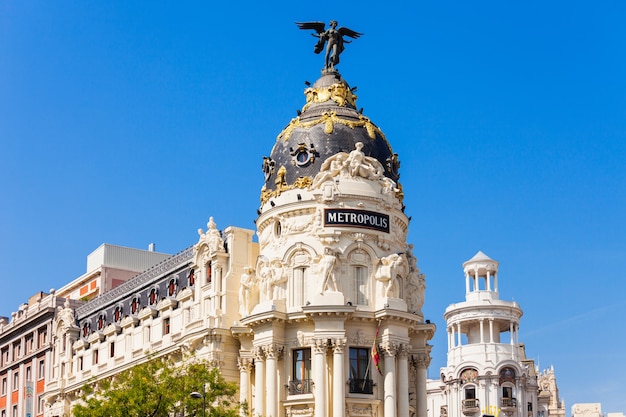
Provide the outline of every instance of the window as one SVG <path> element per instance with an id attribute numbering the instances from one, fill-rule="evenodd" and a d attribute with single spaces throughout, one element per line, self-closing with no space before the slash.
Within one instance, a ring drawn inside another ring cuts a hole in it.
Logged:
<path id="1" fill-rule="evenodd" d="M 18 389 L 19 385 L 19 374 L 16 370 L 13 374 L 13 381 L 12 390 L 14 391 Z"/>
<path id="2" fill-rule="evenodd" d="M 168 284 L 168 296 L 172 297 L 173 296 L 174 296 L 176 291 L 177 285 L 177 280 L 173 279 L 171 279 Z"/>
<path id="3" fill-rule="evenodd" d="M 465 390 L 465 399 L 476 399 L 476 391 L 475 387 L 467 387 Z"/>
<path id="4" fill-rule="evenodd" d="M 99 351 L 96 349 L 95 349 L 92 354 L 92 364 L 94 365 L 98 364 L 99 355 Z"/>
<path id="5" fill-rule="evenodd" d="M 26 372 L 26 381 L 32 381 L 32 375 L 31 366 L 28 366 L 25 368 Z"/>
<path id="6" fill-rule="evenodd" d="M 110 352 L 110 356 L 111 358 L 115 357 L 115 342 L 111 341 L 113 342 L 110 342 L 109 350 Z"/>
<path id="7" fill-rule="evenodd" d="M 367 267 L 363 266 L 353 266 L 354 280 L 354 291 L 353 298 L 357 305 L 368 305 L 367 290 L 367 286 L 368 272 Z"/>
<path id="8" fill-rule="evenodd" d="M 45 361 L 46 360 L 42 359 L 38 362 L 38 379 L 43 379 L 45 376 Z"/>
<path id="9" fill-rule="evenodd" d="M 294 395 L 311 393 L 311 348 L 304 348 L 302 349 L 297 349 L 293 350 L 293 359 L 292 380 L 289 385 L 289 394 Z"/>
<path id="10" fill-rule="evenodd" d="M 81 371 L 83 370 L 83 357 L 81 356 L 79 357 L 78 358 L 78 370 Z"/>
<path id="11" fill-rule="evenodd" d="M 158 291 L 156 288 L 152 288 L 149 294 L 149 304 L 152 305 L 156 304 L 158 300 Z"/>
<path id="12" fill-rule="evenodd" d="M 43 414 L 44 410 L 44 400 L 43 395 L 39 395 L 41 396 L 38 396 L 37 410 L 37 414 Z"/>
<path id="13" fill-rule="evenodd" d="M 6 395 L 7 391 L 7 378 L 5 377 L 2 378 L 1 387 L 1 395 Z"/>
<path id="14" fill-rule="evenodd" d="M 8 364 L 9 360 L 9 352 L 8 348 L 2 350 L 2 366 L 4 366 Z"/>
<path id="15" fill-rule="evenodd" d="M 349 352 L 350 358 L 350 377 L 349 381 L 350 389 L 350 393 L 373 394 L 373 382 L 370 376 L 370 352 L 370 348 L 350 348 Z"/>
<path id="16" fill-rule="evenodd" d="M 21 355 L 21 344 L 17 343 L 13 346 L 13 359 L 14 361 L 18 359 Z"/>
<path id="17" fill-rule="evenodd" d="M 191 269 L 188 276 L 188 280 L 189 286 L 194 286 L 195 282 L 195 270 Z"/>
<path id="18" fill-rule="evenodd" d="M 18 417 L 18 412 L 17 405 L 13 405 L 12 410 L 12 417 Z"/>
<path id="19" fill-rule="evenodd" d="M 140 305 L 140 298 L 139 296 L 132 298 L 131 307 L 131 312 L 134 316 L 139 311 Z"/>
<path id="20" fill-rule="evenodd" d="M 504 386 L 506 387 L 502 387 L 502 394 L 503 398 L 513 398 L 513 396 L 512 387 Z"/>
<path id="21" fill-rule="evenodd" d="M 360 305 L 369 305 L 369 299 L 368 295 L 369 291 L 369 272 L 368 265 L 371 265 L 371 258 L 363 249 L 358 249 L 351 252 L 348 256 L 348 260 L 350 267 L 350 273 L 349 288 L 346 288 L 345 295 L 353 304 Z"/>
<path id="22" fill-rule="evenodd" d="M 292 295 L 291 299 L 294 307 L 304 306 L 306 302 L 307 293 L 306 282 L 308 275 L 308 268 L 305 266 L 302 266 L 294 268 L 293 273 L 294 277 L 292 285 Z"/>
<path id="23" fill-rule="evenodd" d="M 206 283 L 209 284 L 212 282 L 212 263 L 210 262 L 209 261 L 206 265 Z"/>
<path id="24" fill-rule="evenodd" d="M 33 342 L 33 338 L 32 336 L 28 336 L 30 337 L 26 338 L 26 354 L 32 353 L 34 345 Z"/>
<path id="25" fill-rule="evenodd" d="M 6 410 L 2 409 L 4 410 L 1 410 L 0 417 L 6 417 Z"/>
<path id="26" fill-rule="evenodd" d="M 45 344 L 47 339 L 47 333 L 45 329 L 41 329 L 39 330 L 38 339 L 38 348 L 40 348 L 44 347 Z"/>
<path id="27" fill-rule="evenodd" d="M 163 319 L 163 334 L 169 334 L 170 332 L 170 318 L 168 317 Z"/>

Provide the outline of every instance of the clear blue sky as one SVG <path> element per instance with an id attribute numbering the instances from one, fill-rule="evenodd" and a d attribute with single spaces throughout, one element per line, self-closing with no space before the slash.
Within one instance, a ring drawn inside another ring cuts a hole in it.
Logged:
<path id="1" fill-rule="evenodd" d="M 35 291 L 57 288 L 85 272 L 87 254 L 104 242 L 142 248 L 155 241 L 158 251 L 174 253 L 196 242 L 198 229 L 213 215 L 220 229 L 229 225 L 253 228 L 262 184 L 261 157 L 268 155 L 277 135 L 304 103 L 304 81 L 317 79 L 323 58 L 313 54 L 314 39 L 292 22 L 333 19 L 366 35 L 346 47 L 339 69 L 351 86 L 358 86 L 359 106 L 383 131 L 400 157 L 407 214 L 411 216 L 410 237 L 427 281 L 425 315 L 438 325 L 429 377 L 436 377 L 446 360 L 445 307 L 464 298 L 463 262 L 481 250 L 500 262 L 500 298 L 519 302 L 524 311 L 519 339 L 542 369 L 554 365 L 568 416 L 573 402 L 602 402 L 603 411 L 626 411 L 626 65 L 626 4 L 622 1 L 530 1 L 332 2 L 70 1 L 0 0 L 0 282 L 0 315 L 8 316 Z"/>

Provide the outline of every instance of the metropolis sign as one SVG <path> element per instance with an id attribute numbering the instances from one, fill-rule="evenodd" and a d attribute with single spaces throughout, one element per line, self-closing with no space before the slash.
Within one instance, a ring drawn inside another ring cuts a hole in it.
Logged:
<path id="1" fill-rule="evenodd" d="M 388 233 L 390 232 L 389 223 L 389 215 L 366 210 L 348 209 L 324 209 L 324 226 L 352 227 L 350 226 L 372 229 Z"/>

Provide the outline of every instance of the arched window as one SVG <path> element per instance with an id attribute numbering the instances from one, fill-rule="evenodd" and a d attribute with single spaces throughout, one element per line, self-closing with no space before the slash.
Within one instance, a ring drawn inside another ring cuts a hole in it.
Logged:
<path id="1" fill-rule="evenodd" d="M 138 312 L 140 308 L 140 298 L 141 297 L 137 296 L 133 298 L 131 302 L 131 314 L 136 315 Z"/>
<path id="2" fill-rule="evenodd" d="M 118 306 L 115 308 L 114 315 L 114 320 L 117 324 L 118 323 L 122 320 L 123 315 L 123 311 L 122 306 Z"/>
<path id="3" fill-rule="evenodd" d="M 168 294 L 170 297 L 174 296 L 176 291 L 177 285 L 177 281 L 175 278 L 171 278 L 168 284 Z"/>
<path id="4" fill-rule="evenodd" d="M 158 301 L 158 289 L 156 288 L 152 288 L 149 294 L 149 304 L 151 305 L 155 305 Z"/>
<path id="5" fill-rule="evenodd" d="M 354 304 L 359 305 L 369 305 L 370 283 L 370 270 L 371 260 L 369 256 L 365 251 L 359 249 L 350 253 L 348 257 L 350 272 L 350 280 L 347 290 L 344 294 L 347 299 Z"/>
<path id="6" fill-rule="evenodd" d="M 86 338 L 89 335 L 91 330 L 91 326 L 89 322 L 85 322 L 82 328 L 82 336 Z"/>
<path id="7" fill-rule="evenodd" d="M 106 318 L 105 314 L 100 314 L 97 321 L 97 330 L 101 331 L 106 325 Z"/>

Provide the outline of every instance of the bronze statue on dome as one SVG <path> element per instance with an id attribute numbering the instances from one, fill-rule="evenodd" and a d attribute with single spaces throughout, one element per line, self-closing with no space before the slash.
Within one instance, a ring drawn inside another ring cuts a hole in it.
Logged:
<path id="1" fill-rule="evenodd" d="M 319 38 L 314 50 L 316 54 L 320 53 L 326 44 L 325 64 L 324 71 L 334 71 L 334 67 L 339 63 L 339 58 L 341 53 L 344 49 L 344 43 L 351 43 L 343 37 L 349 37 L 355 39 L 359 38 L 363 34 L 344 27 L 337 28 L 337 22 L 333 19 L 329 25 L 330 27 L 326 30 L 324 22 L 296 22 L 299 29 L 306 30 L 312 29 L 317 32 L 311 36 Z"/>

